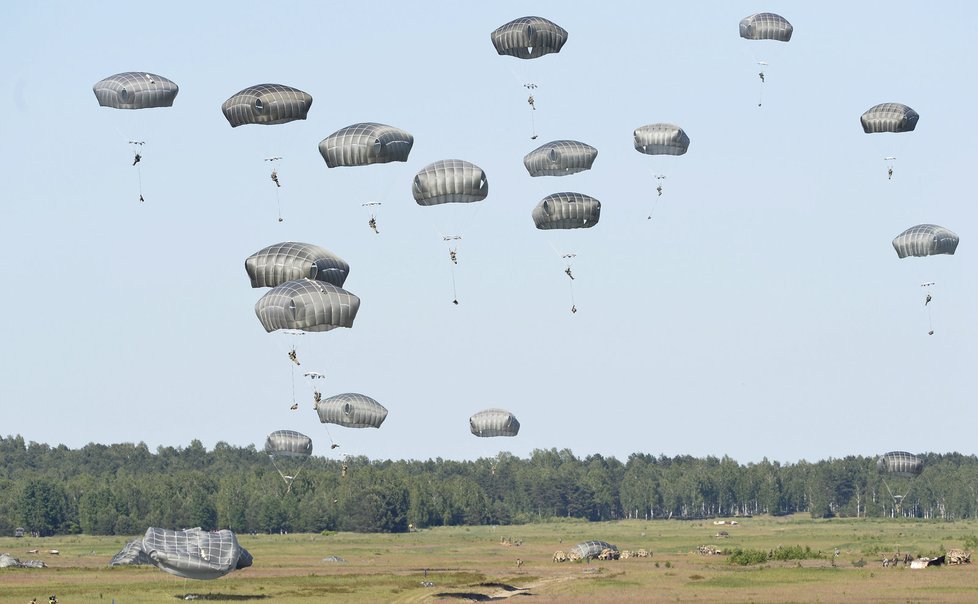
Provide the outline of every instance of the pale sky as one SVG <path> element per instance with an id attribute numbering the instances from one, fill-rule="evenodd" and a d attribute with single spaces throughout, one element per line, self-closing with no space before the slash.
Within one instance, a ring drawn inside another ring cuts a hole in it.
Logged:
<path id="1" fill-rule="evenodd" d="M 731 456 L 739 461 L 819 459 L 892 450 L 974 453 L 976 362 L 974 154 L 978 8 L 974 4 L 738 2 L 418 2 L 376 3 L 108 3 L 26 2 L 8 6 L 0 46 L 8 68 L 0 98 L 0 163 L 5 187 L 0 226 L 2 252 L 0 434 L 77 448 L 90 442 L 185 446 L 192 440 L 261 446 L 269 431 L 292 428 L 313 437 L 317 454 L 357 453 L 374 458 L 464 458 L 553 447 L 626 458 L 631 452 Z M 243 260 L 258 249 L 289 239 L 323 246 L 351 263 L 346 287 L 363 301 L 353 328 L 302 336 L 294 413 L 288 337 L 264 332 L 253 310 L 264 291 L 250 288 Z M 407 163 L 327 169 L 317 143 L 343 126 L 368 120 L 411 131 L 416 141 Z M 232 93 L 261 82 L 300 87 L 315 98 L 307 121 L 231 129 L 219 108 Z M 414 173 L 438 159 L 467 159 L 486 170 L 490 197 L 477 204 L 420 208 L 409 191 Z M 323 395 L 357 391 L 381 401 L 391 412 L 380 430 L 325 429 L 314 412 L 303 370 L 323 372 Z M 123 112 L 98 106 L 91 85 L 123 71 L 149 71 L 181 86 L 173 108 Z M 530 61 L 497 55 L 488 36 L 503 23 L 529 14 L 548 18 L 570 32 L 562 52 Z M 546 194 L 562 191 L 583 192 L 602 201 L 601 222 L 589 230 L 536 231 L 529 212 Z M 584 141 L 600 151 L 591 171 L 567 177 L 529 178 L 521 158 L 543 142 L 566 138 Z M 898 260 L 890 241 L 918 223 L 938 223 L 962 236 L 956 255 Z M 682 157 L 643 156 L 632 145 L 632 130 L 657 121 L 678 124 L 692 140 Z M 922 116 L 913 133 L 865 135 L 858 117 L 881 102 L 905 102 Z M 509 409 L 523 425 L 517 438 L 478 439 L 468 432 L 468 416 L 489 406 Z M 754 12 L 776 12 L 794 24 L 790 43 L 741 40 L 737 23 Z M 444 234 L 460 234 L 456 308 Z M 281 224 L 266 157 L 280 156 Z M 129 139 L 144 140 L 141 203 Z M 574 316 L 561 253 L 574 252 Z M 537 83 L 534 142 L 523 82 Z M 919 283 L 933 281 L 932 335 Z M 378 236 L 367 227 L 369 201 L 380 201 Z M 757 60 L 768 62 L 761 107 Z M 667 175 L 651 221 L 657 174 Z M 893 180 L 886 179 L 886 156 L 896 156 Z M 328 434 L 343 447 L 330 452 Z"/>

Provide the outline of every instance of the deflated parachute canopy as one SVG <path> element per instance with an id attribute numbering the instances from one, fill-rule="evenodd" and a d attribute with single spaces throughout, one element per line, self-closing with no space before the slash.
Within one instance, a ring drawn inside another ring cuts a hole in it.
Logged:
<path id="1" fill-rule="evenodd" d="M 462 160 L 452 159 L 434 162 L 425 167 L 415 175 L 412 191 L 414 198 L 419 205 L 428 206 L 449 203 L 468 203 L 480 201 L 488 196 L 488 182 L 484 171 L 475 164 Z"/>
<path id="2" fill-rule="evenodd" d="M 682 155 L 687 152 L 690 142 L 689 138 L 682 128 L 672 124 L 664 123 L 656 123 L 637 128 L 634 132 L 634 146 L 637 151 L 650 155 Z"/>
<path id="3" fill-rule="evenodd" d="M 601 203 L 596 199 L 585 194 L 569 192 L 562 192 L 549 195 L 539 202 L 531 214 L 536 228 L 543 230 L 562 229 L 591 228 L 600 220 Z"/>
<path id="4" fill-rule="evenodd" d="M 145 72 L 125 72 L 110 76 L 96 83 L 93 89 L 100 106 L 121 109 L 141 109 L 172 106 L 179 89 L 174 82 L 162 76 Z"/>
<path id="5" fill-rule="evenodd" d="M 352 428 L 379 428 L 386 418 L 388 411 L 385 407 L 375 400 L 368 396 L 356 393 L 344 393 L 321 400 L 315 406 L 320 419 L 321 423 L 330 423 Z"/>
<path id="6" fill-rule="evenodd" d="M 300 279 L 286 282 L 271 289 L 256 303 L 255 310 L 258 317 L 267 332 L 285 329 L 313 332 L 327 331 L 339 327 L 352 327 L 361 300 L 355 295 L 333 284 L 307 279 Z"/>
<path id="7" fill-rule="evenodd" d="M 790 41 L 793 31 L 793 26 L 782 16 L 772 13 L 756 13 L 741 20 L 739 25 L 740 37 L 751 40 L 772 40 L 786 42 Z"/>
<path id="8" fill-rule="evenodd" d="M 568 553 L 572 558 L 576 557 L 582 559 L 589 559 L 597 557 L 603 550 L 608 549 L 618 551 L 616 546 L 604 541 L 596 540 L 594 541 L 587 541 L 579 543 L 570 549 Z"/>
<path id="9" fill-rule="evenodd" d="M 492 42 L 498 54 L 512 56 L 523 59 L 530 59 L 537 58 L 550 53 L 558 53 L 567 40 L 569 32 L 554 23 L 544 18 L 533 16 L 528 16 L 513 20 L 496 29 L 491 35 Z"/>
<path id="10" fill-rule="evenodd" d="M 206 531 L 196 528 L 177 531 L 150 527 L 142 539 L 127 543 L 121 551 L 114 556 L 110 565 L 141 564 L 152 564 L 169 573 L 183 578 L 203 580 L 216 579 L 235 570 L 251 566 L 253 562 L 251 554 L 239 544 L 234 533 L 230 530 Z"/>
<path id="11" fill-rule="evenodd" d="M 571 140 L 555 140 L 542 145 L 525 156 L 523 162 L 531 177 L 546 176 L 561 176 L 573 174 L 583 171 L 590 170 L 597 155 L 597 149 L 582 142 Z"/>
<path id="12" fill-rule="evenodd" d="M 503 436 L 512 437 L 517 435 L 520 428 L 520 424 L 516 417 L 510 412 L 502 409 L 495 408 L 491 408 L 479 412 L 470 417 L 470 430 L 475 436 L 482 437 L 494 437 Z"/>
<path id="13" fill-rule="evenodd" d="M 232 96 L 222 104 L 222 112 L 232 127 L 236 127 L 246 124 L 263 124 L 268 125 L 281 124 L 297 120 L 305 120 L 312 103 L 312 96 L 302 90 L 279 84 L 261 84 L 246 88 Z"/>
<path id="14" fill-rule="evenodd" d="M 877 470 L 882 473 L 907 477 L 911 477 L 919 475 L 923 469 L 923 462 L 915 455 L 911 453 L 903 451 L 891 451 L 879 457 L 877 461 Z"/>
<path id="15" fill-rule="evenodd" d="M 245 267 L 253 288 L 274 287 L 289 281 L 305 278 L 329 283 L 342 288 L 351 268 L 342 258 L 323 248 L 312 244 L 293 242 L 282 242 L 264 248 L 246 258 Z"/>
<path id="16" fill-rule="evenodd" d="M 330 168 L 342 166 L 362 166 L 379 163 L 398 162 L 406 162 L 414 143 L 414 137 L 404 130 L 383 124 L 369 122 L 353 124 L 335 132 L 319 143 L 319 151 Z"/>
<path id="17" fill-rule="evenodd" d="M 860 120 L 865 133 L 881 133 L 885 132 L 898 133 L 909 132 L 914 130 L 919 119 L 919 114 L 908 106 L 900 103 L 882 103 L 871 108 L 862 114 Z"/>
<path id="18" fill-rule="evenodd" d="M 907 229 L 891 242 L 900 259 L 910 256 L 921 257 L 942 254 L 954 255 L 959 242 L 959 236 L 946 228 L 931 224 L 922 224 Z"/>

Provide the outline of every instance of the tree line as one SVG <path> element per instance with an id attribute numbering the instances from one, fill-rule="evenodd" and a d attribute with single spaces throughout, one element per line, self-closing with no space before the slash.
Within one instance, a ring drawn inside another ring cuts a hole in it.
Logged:
<path id="1" fill-rule="evenodd" d="M 220 442 L 210 452 L 196 439 L 186 447 L 159 447 L 154 453 L 144 444 L 89 444 L 79 449 L 29 442 L 18 435 L 0 439 L 0 533 L 9 535 L 18 527 L 44 534 L 132 535 L 142 533 L 148 526 L 226 528 L 239 532 L 319 532 L 329 530 L 388 532 L 443 525 L 514 524 L 564 517 L 595 521 L 634 518 L 654 520 L 806 512 L 815 517 L 909 517 L 951 520 L 978 517 L 978 458 L 955 453 L 921 455 L 925 470 L 913 479 L 879 473 L 874 457 L 850 456 L 813 462 L 782 463 L 769 461 L 741 464 L 730 458 L 631 454 L 625 462 L 596 454 L 579 458 L 568 449 L 535 450 L 525 459 L 504 452 L 492 459 L 457 461 L 443 459 L 382 461 L 353 457 L 342 460 L 311 456 L 296 476 L 290 491 L 265 453 L 252 446 L 238 447 Z"/>

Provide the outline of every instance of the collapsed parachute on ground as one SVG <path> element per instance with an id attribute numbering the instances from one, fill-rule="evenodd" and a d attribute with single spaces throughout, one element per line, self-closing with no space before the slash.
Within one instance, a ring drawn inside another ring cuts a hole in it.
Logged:
<path id="1" fill-rule="evenodd" d="M 959 236 L 946 228 L 931 224 L 921 224 L 907 229 L 891 242 L 900 259 L 910 256 L 921 257 L 942 254 L 954 255 L 959 242 Z"/>
<path id="2" fill-rule="evenodd" d="M 268 125 L 281 124 L 297 120 L 305 120 L 313 100 L 311 95 L 301 90 L 288 86 L 277 84 L 261 84 L 246 88 L 227 99 L 222 105 L 222 111 L 232 128 L 247 124 L 259 124 Z"/>
<path id="3" fill-rule="evenodd" d="M 20 559 L 14 557 L 7 553 L 0 553 L 0 568 L 47 568 L 47 565 L 41 560 L 34 559 L 21 561 Z"/>
<path id="4" fill-rule="evenodd" d="M 469 203 L 484 200 L 488 194 L 488 182 L 484 171 L 476 165 L 467 161 L 452 159 L 437 161 L 426 166 L 414 176 L 412 192 L 415 200 L 419 205 L 428 206 L 449 203 Z"/>
<path id="5" fill-rule="evenodd" d="M 183 578 L 202 580 L 216 579 L 229 573 L 252 565 L 253 559 L 250 553 L 239 544 L 234 533 L 226 529 L 218 531 L 203 531 L 199 527 L 179 531 L 150 527 L 142 539 L 129 542 L 114 556 L 110 565 L 141 564 L 151 564 L 169 573 Z"/>
<path id="6" fill-rule="evenodd" d="M 512 56 L 522 59 L 530 59 L 537 58 L 550 53 L 558 53 L 566 42 L 568 37 L 568 32 L 554 23 L 544 18 L 533 16 L 529 16 L 516 19 L 503 25 L 492 32 L 491 37 L 492 42 L 498 54 Z"/>
<path id="7" fill-rule="evenodd" d="M 569 192 L 562 192 L 549 195 L 539 202 L 531 214 L 536 228 L 541 230 L 562 229 L 590 228 L 597 224 L 600 218 L 601 204 L 598 200 L 585 194 Z"/>
<path id="8" fill-rule="evenodd" d="M 923 462 L 914 454 L 904 451 L 891 451 L 880 456 L 877 461 L 877 470 L 882 473 L 887 474 L 905 477 L 913 477 L 919 475 L 923 469 Z"/>
<path id="9" fill-rule="evenodd" d="M 525 156 L 523 162 L 531 177 L 546 176 L 563 176 L 577 173 L 583 171 L 590 170 L 598 152 L 596 148 L 579 141 L 569 140 L 555 140 L 542 145 Z"/>
<path id="10" fill-rule="evenodd" d="M 312 244 L 293 242 L 282 242 L 264 248 L 248 257 L 245 262 L 245 267 L 253 288 L 274 287 L 289 281 L 305 278 L 329 283 L 342 288 L 351 268 L 342 258 L 323 248 Z"/>
<path id="11" fill-rule="evenodd" d="M 327 331 L 339 327 L 352 327 L 360 304 L 360 299 L 353 294 L 333 284 L 304 278 L 283 283 L 271 289 L 256 302 L 255 311 L 260 321 L 267 332 L 283 329 L 317 332 Z"/>
<path id="12" fill-rule="evenodd" d="M 919 114 L 908 106 L 900 103 L 882 103 L 871 108 L 861 115 L 860 120 L 865 133 L 881 133 L 885 132 L 896 133 L 910 132 L 914 130 L 919 119 Z"/>
<path id="13" fill-rule="evenodd" d="M 125 72 L 110 76 L 96 83 L 93 89 L 100 106 L 121 109 L 140 109 L 164 107 L 171 107 L 179 90 L 174 82 L 162 76 L 145 72 Z"/>
<path id="14" fill-rule="evenodd" d="M 386 418 L 388 411 L 385 407 L 375 400 L 368 396 L 356 393 L 344 393 L 321 400 L 315 406 L 321 422 L 335 424 L 351 428 L 379 428 Z"/>
<path id="15" fill-rule="evenodd" d="M 681 128 L 672 124 L 662 123 L 656 123 L 637 128 L 633 133 L 635 150 L 650 155 L 682 155 L 687 152 L 690 142 L 689 137 Z"/>
<path id="16" fill-rule="evenodd" d="M 772 13 L 756 13 L 741 20 L 739 25 L 740 37 L 751 40 L 772 40 L 786 42 L 790 41 L 793 31 L 793 26 L 782 16 Z"/>
<path id="17" fill-rule="evenodd" d="M 470 432 L 479 437 L 497 437 L 501 436 L 512 437 L 518 435 L 520 424 L 516 417 L 510 412 L 503 409 L 491 408 L 479 412 L 470 417 Z"/>
<path id="18" fill-rule="evenodd" d="M 362 166 L 379 163 L 406 162 L 414 143 L 414 137 L 405 130 L 383 124 L 369 122 L 354 124 L 338 130 L 321 141 L 319 145 L 319 151 L 330 168 L 342 166 Z"/>
<path id="19" fill-rule="evenodd" d="M 608 549 L 615 551 L 619 551 L 616 546 L 604 541 L 595 540 L 597 541 L 587 541 L 579 543 L 570 549 L 568 553 L 572 558 L 576 557 L 585 560 L 597 557 L 603 550 Z"/>

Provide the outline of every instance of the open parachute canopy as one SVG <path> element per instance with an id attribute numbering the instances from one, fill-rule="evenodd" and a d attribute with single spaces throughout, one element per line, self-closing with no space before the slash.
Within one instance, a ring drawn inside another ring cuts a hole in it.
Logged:
<path id="1" fill-rule="evenodd" d="M 882 133 L 886 132 L 897 133 L 910 132 L 914 130 L 919 119 L 919 114 L 908 106 L 900 103 L 881 103 L 869 109 L 861 115 L 860 120 L 865 133 Z"/>
<path id="2" fill-rule="evenodd" d="M 304 278 L 283 283 L 274 287 L 258 300 L 254 310 L 267 333 L 282 329 L 316 332 L 328 331 L 338 327 L 352 327 L 360 305 L 360 299 L 355 295 L 330 283 Z"/>
<path id="3" fill-rule="evenodd" d="M 405 130 L 378 123 L 367 122 L 354 124 L 338 130 L 321 141 L 319 145 L 319 150 L 329 168 L 344 166 L 362 166 L 379 163 L 406 162 L 414 143 L 414 137 Z"/>
<path id="4" fill-rule="evenodd" d="M 601 204 L 598 200 L 585 194 L 570 192 L 562 192 L 549 195 L 539 202 L 531 214 L 536 228 L 541 230 L 590 228 L 597 224 L 600 218 Z"/>
<path id="5" fill-rule="evenodd" d="M 342 287 L 349 273 L 350 267 L 342 258 L 323 248 L 315 245 L 290 241 L 274 244 L 262 249 L 248 257 L 245 262 L 245 267 L 253 288 L 274 287 L 289 281 L 305 278 L 330 283 L 338 287 Z"/>
<path id="6" fill-rule="evenodd" d="M 267 125 L 282 124 L 296 120 L 305 120 L 312 103 L 312 96 L 301 90 L 281 84 L 260 84 L 243 89 L 226 100 L 222 105 L 222 111 L 232 128 L 247 124 L 262 124 Z"/>
<path id="7" fill-rule="evenodd" d="M 881 473 L 906 477 L 913 477 L 919 475 L 923 469 L 923 462 L 914 454 L 904 451 L 891 451 L 880 456 L 877 460 L 877 470 Z"/>
<path id="8" fill-rule="evenodd" d="M 512 56 L 522 59 L 533 59 L 552 53 L 558 53 L 566 42 L 568 37 L 568 32 L 551 21 L 544 18 L 533 16 L 528 16 L 516 19 L 505 24 L 493 31 L 491 35 L 492 42 L 498 54 Z"/>
<path id="9" fill-rule="evenodd" d="M 757 13 L 744 18 L 739 24 L 740 37 L 750 40 L 772 40 L 784 42 L 790 41 L 793 31 L 793 26 L 782 16 L 772 13 Z"/>
<path id="10" fill-rule="evenodd" d="M 511 437 L 518 435 L 520 424 L 516 417 L 510 412 L 502 409 L 491 408 L 479 412 L 470 417 L 470 430 L 473 435 L 480 437 L 498 437 L 502 436 Z"/>
<path id="11" fill-rule="evenodd" d="M 921 257 L 942 254 L 953 255 L 959 243 L 959 236 L 946 228 L 931 224 L 921 224 L 909 228 L 892 240 L 892 244 L 900 259 L 910 256 Z"/>
<path id="12" fill-rule="evenodd" d="M 288 430 L 279 430 L 268 434 L 264 447 L 265 453 L 274 458 L 306 458 L 312 455 L 313 446 L 311 438 L 296 431 Z"/>
<path id="13" fill-rule="evenodd" d="M 414 177 L 412 192 L 415 200 L 419 205 L 428 206 L 449 203 L 469 203 L 484 200 L 488 195 L 488 182 L 484 171 L 475 164 L 462 160 L 450 159 L 437 161 L 421 169 Z"/>
<path id="14" fill-rule="evenodd" d="M 635 149 L 643 154 L 654 155 L 682 155 L 687 152 L 690 142 L 689 138 L 682 128 L 672 124 L 664 123 L 656 123 L 637 128 L 633 133 Z"/>
<path id="15" fill-rule="evenodd" d="M 321 423 L 329 423 L 351 428 L 379 428 L 386 418 L 388 410 L 377 401 L 366 395 L 355 393 L 344 393 L 324 399 L 316 403 L 315 407 L 320 419 Z"/>
<path id="16" fill-rule="evenodd" d="M 179 531 L 150 527 L 142 539 L 129 542 L 110 562 L 111 566 L 131 564 L 151 564 L 171 574 L 188 579 L 206 580 L 219 578 L 235 570 L 251 566 L 253 562 L 251 554 L 239 544 L 234 533 L 226 529 L 218 531 L 203 531 L 199 527 Z"/>
<path id="17" fill-rule="evenodd" d="M 618 547 L 607 542 L 598 540 L 592 540 L 579 543 L 572 547 L 568 552 L 570 556 L 586 560 L 596 558 L 604 549 L 609 549 L 613 551 L 618 551 Z"/>
<path id="18" fill-rule="evenodd" d="M 100 106 L 121 109 L 142 109 L 172 106 L 179 89 L 174 82 L 162 76 L 146 72 L 125 72 L 110 76 L 98 82 L 92 87 Z"/>
<path id="19" fill-rule="evenodd" d="M 598 153 L 597 149 L 582 142 L 571 140 L 555 140 L 542 145 L 525 156 L 523 162 L 531 177 L 546 176 L 563 176 L 573 174 L 591 169 Z"/>

